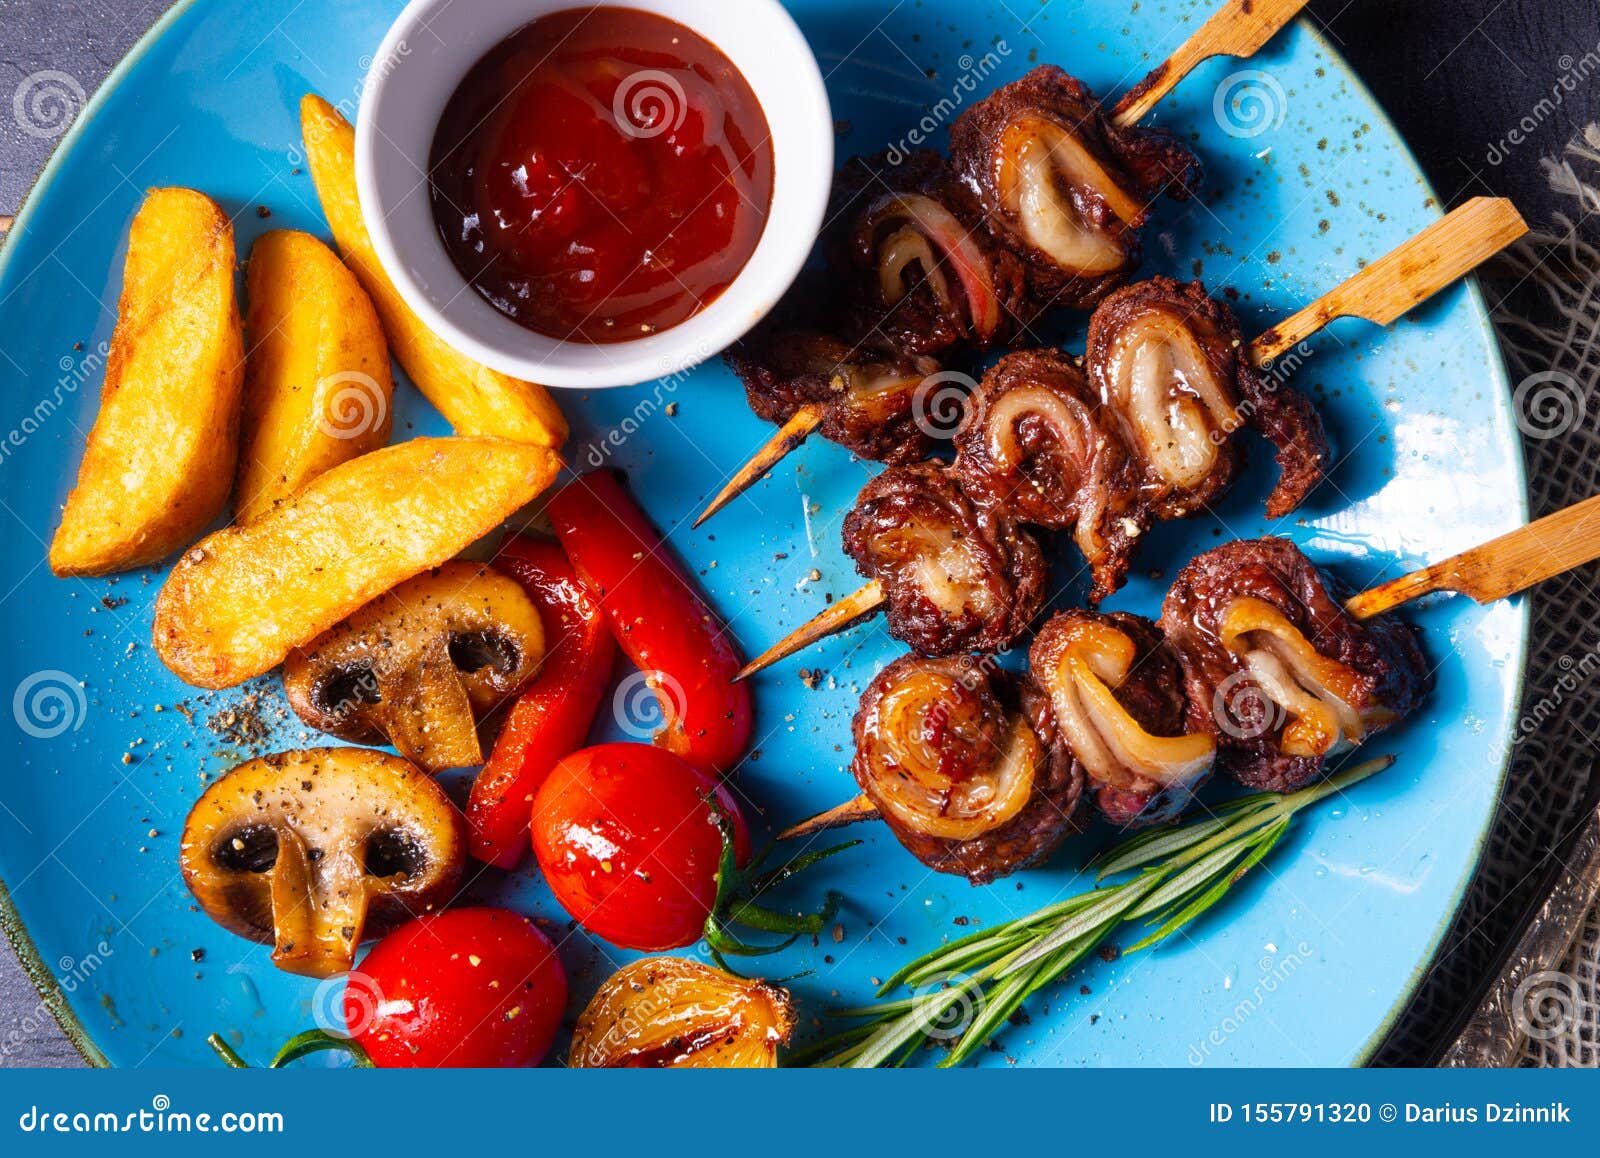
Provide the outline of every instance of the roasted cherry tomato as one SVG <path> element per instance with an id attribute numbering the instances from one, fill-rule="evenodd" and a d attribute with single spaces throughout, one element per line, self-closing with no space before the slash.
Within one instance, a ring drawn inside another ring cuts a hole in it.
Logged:
<path id="1" fill-rule="evenodd" d="M 544 875 L 557 899 L 585 929 L 619 946 L 653 952 L 686 946 L 698 940 L 716 899 L 722 830 L 707 794 L 714 796 L 734 826 L 736 859 L 741 865 L 748 858 L 748 832 L 731 795 L 711 777 L 669 751 L 648 745 L 618 742 L 574 752 L 556 765 L 536 796 L 532 821 L 532 845 Z"/>
<path id="2" fill-rule="evenodd" d="M 619 647 L 648 678 L 658 698 L 665 726 L 654 742 L 707 771 L 721 773 L 731 770 L 747 749 L 753 725 L 749 688 L 732 680 L 742 664 L 724 627 L 671 558 L 659 536 L 613 474 L 599 470 L 579 477 L 551 499 L 548 511 L 557 534 L 582 580 L 596 593 Z"/>
<path id="3" fill-rule="evenodd" d="M 494 561 L 494 566 L 519 581 L 539 608 L 547 649 L 539 676 L 518 696 L 490 757 L 473 784 L 466 814 L 471 832 L 470 851 L 475 858 L 505 869 L 514 868 L 528 849 L 529 816 L 536 791 L 557 760 L 583 745 L 607 685 L 616 650 L 608 625 L 589 589 L 580 581 L 561 547 L 552 541 L 518 537 L 509 540 Z"/>
<path id="4" fill-rule="evenodd" d="M 560 1024 L 567 997 L 566 978 L 551 941 L 530 921 L 514 912 L 492 908 L 462 908 L 420 918 L 395 930 L 377 943 L 348 980 L 344 1000 L 345 1022 L 355 1038 L 378 1067 L 437 1068 L 519 1067 L 535 1063 L 545 1055 Z"/>

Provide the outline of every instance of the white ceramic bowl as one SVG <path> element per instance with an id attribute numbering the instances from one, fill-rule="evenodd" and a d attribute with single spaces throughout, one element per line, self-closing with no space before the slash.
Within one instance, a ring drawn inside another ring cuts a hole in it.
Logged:
<path id="1" fill-rule="evenodd" d="M 555 339 L 532 332 L 501 314 L 468 285 L 448 256 L 434 222 L 426 173 L 435 128 L 447 101 L 470 68 L 511 33 L 538 17 L 582 5 L 572 0 L 412 0 L 396 20 L 372 61 L 360 105 L 356 139 L 357 180 L 364 218 L 379 257 L 404 299 L 430 328 L 457 350 L 501 372 L 552 386 L 594 388 L 628 385 L 668 376 L 716 354 L 747 332 L 777 303 L 799 272 L 823 222 L 833 171 L 833 121 L 820 70 L 805 40 L 778 0 L 623 0 L 625 6 L 660 14 L 692 28 L 718 47 L 747 78 L 769 122 L 774 152 L 774 189 L 769 219 L 753 256 L 733 283 L 700 313 L 674 327 L 633 341 L 601 345 Z"/>

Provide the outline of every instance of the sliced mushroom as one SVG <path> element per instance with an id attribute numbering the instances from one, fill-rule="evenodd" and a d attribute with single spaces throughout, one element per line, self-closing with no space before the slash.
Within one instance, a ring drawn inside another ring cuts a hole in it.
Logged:
<path id="1" fill-rule="evenodd" d="M 324 978 L 349 969 L 361 940 L 405 919 L 443 907 L 454 896 L 465 860 L 465 823 L 458 811 L 434 780 L 400 757 L 365 749 L 323 748 L 282 753 L 252 760 L 232 770 L 205 790 L 185 821 L 180 856 L 184 880 L 205 912 L 226 929 L 249 939 L 274 945 L 273 964 L 292 973 Z"/>
<path id="2" fill-rule="evenodd" d="M 568 1065 L 576 1068 L 775 1068 L 778 1048 L 789 1040 L 797 1020 L 787 991 L 756 980 L 745 980 L 690 959 L 655 957 L 631 962 L 605 982 L 576 1022 Z"/>
<path id="3" fill-rule="evenodd" d="M 539 611 L 517 582 L 482 564 L 456 561 L 399 585 L 286 659 L 283 679 L 290 704 L 303 721 L 329 734 L 358 743 L 392 743 L 401 754 L 429 772 L 480 764 L 484 756 L 478 727 L 536 674 L 545 650 Z"/>

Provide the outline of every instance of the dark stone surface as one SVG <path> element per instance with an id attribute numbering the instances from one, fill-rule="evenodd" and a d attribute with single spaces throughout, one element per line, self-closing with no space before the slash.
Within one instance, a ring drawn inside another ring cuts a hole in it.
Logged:
<path id="1" fill-rule="evenodd" d="M 1533 222 L 1544 222 L 1558 206 L 1537 164 L 1540 157 L 1557 153 L 1584 124 L 1600 118 L 1600 7 L 1592 0 L 1312 0 L 1307 11 L 1377 94 L 1420 159 L 1447 206 L 1478 193 L 1510 196 Z M 0 0 L 0 214 L 13 214 L 55 141 L 24 133 L 11 109 L 19 84 L 41 70 L 60 70 L 88 93 L 166 7 L 169 0 Z M 46 1018 L 37 1016 L 38 1000 L 7 949 L 0 947 L 0 1042 L 19 1042 L 0 1051 L 0 1066 L 70 1064 L 77 1056 Z M 1391 1052 L 1384 1061 L 1419 1060 Z"/>

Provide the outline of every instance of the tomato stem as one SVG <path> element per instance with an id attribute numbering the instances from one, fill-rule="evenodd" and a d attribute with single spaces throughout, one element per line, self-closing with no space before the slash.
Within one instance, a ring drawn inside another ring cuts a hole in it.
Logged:
<path id="1" fill-rule="evenodd" d="M 297 1034 L 283 1045 L 266 1068 L 279 1068 L 311 1054 L 328 1050 L 340 1050 L 350 1056 L 354 1068 L 376 1068 L 370 1057 L 362 1046 L 352 1039 L 338 1037 L 320 1029 L 314 1029 Z M 206 1040 L 228 1068 L 253 1068 L 217 1033 L 211 1033 Z"/>
<path id="2" fill-rule="evenodd" d="M 836 914 L 843 897 L 830 889 L 821 908 L 815 912 L 794 914 L 780 912 L 759 903 L 765 893 L 825 859 L 861 843 L 858 839 L 798 856 L 778 868 L 755 875 L 777 845 L 772 842 L 754 856 L 744 870 L 737 868 L 735 830 L 732 818 L 713 792 L 705 797 L 719 831 L 721 842 L 716 896 L 704 927 L 705 941 L 717 966 L 733 973 L 723 956 L 766 956 L 791 946 L 802 935 L 817 935 Z M 729 930 L 732 925 L 746 926 L 757 931 L 787 935 L 784 941 L 769 945 L 749 943 Z"/>

